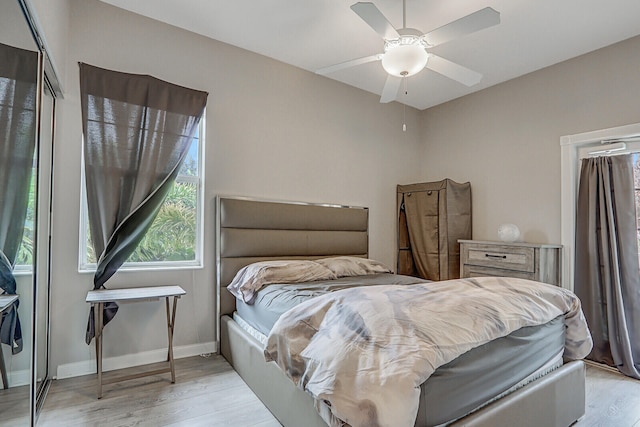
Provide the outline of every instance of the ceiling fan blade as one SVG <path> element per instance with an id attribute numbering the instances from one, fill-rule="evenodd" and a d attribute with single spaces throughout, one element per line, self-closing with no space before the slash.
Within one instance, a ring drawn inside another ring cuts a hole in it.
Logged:
<path id="1" fill-rule="evenodd" d="M 375 31 L 382 37 L 385 39 L 392 39 L 399 38 L 399 35 L 397 31 L 373 3 L 369 2 L 359 2 L 352 5 L 351 9 Z"/>
<path id="2" fill-rule="evenodd" d="M 385 85 L 382 92 L 380 103 L 388 103 L 395 100 L 397 98 L 397 94 L 402 81 L 402 77 L 392 76 L 394 75 L 388 75 Z"/>
<path id="3" fill-rule="evenodd" d="M 432 47 L 483 29 L 496 25 L 500 23 L 500 13 L 489 7 L 480 10 L 438 28 L 424 35 L 423 39 Z"/>
<path id="4" fill-rule="evenodd" d="M 363 57 L 347 61 L 330 66 L 326 67 L 316 70 L 316 74 L 325 75 L 343 69 L 367 63 L 375 61 L 380 60 L 382 54 L 370 55 L 372 56 Z"/>
<path id="5" fill-rule="evenodd" d="M 459 82 L 467 86 L 472 86 L 480 82 L 482 78 L 482 74 L 474 71 L 455 63 L 438 56 L 429 53 L 429 58 L 426 67 L 449 78 Z"/>

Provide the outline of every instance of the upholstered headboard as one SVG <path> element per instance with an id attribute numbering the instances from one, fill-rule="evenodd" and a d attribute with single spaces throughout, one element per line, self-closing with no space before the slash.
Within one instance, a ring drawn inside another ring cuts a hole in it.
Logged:
<path id="1" fill-rule="evenodd" d="M 324 257 L 344 255 L 368 257 L 368 208 L 321 204 L 254 200 L 245 198 L 218 196 L 216 200 L 216 229 L 217 299 L 218 317 L 227 314 L 231 314 L 235 309 L 235 298 L 225 289 L 239 269 L 253 262 L 278 259 L 316 259 Z"/>

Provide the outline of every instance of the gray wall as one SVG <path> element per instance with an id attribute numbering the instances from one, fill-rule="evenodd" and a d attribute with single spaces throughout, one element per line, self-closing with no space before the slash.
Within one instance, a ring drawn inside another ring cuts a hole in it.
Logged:
<path id="1" fill-rule="evenodd" d="M 65 91 L 64 82 L 66 74 L 66 65 L 68 50 L 69 24 L 69 0 L 28 0 L 35 12 L 38 25 L 45 36 L 45 43 L 59 80 Z"/>
<path id="2" fill-rule="evenodd" d="M 640 122 L 640 37 L 636 37 L 424 111 L 421 118 L 426 152 L 422 166 L 424 180 L 435 180 L 445 176 L 461 182 L 470 181 L 472 185 L 473 211 L 473 238 L 483 240 L 498 240 L 497 231 L 500 224 L 511 221 L 520 227 L 524 240 L 539 243 L 560 243 L 560 226 L 561 168 L 559 140 L 561 136 Z"/>
<path id="3" fill-rule="evenodd" d="M 349 204 L 370 207 L 370 252 L 373 257 L 393 266 L 395 242 L 395 185 L 420 179 L 423 141 L 419 134 L 419 111 L 407 109 L 407 133 L 402 132 L 403 107 L 397 104 L 380 104 L 376 96 L 293 67 L 124 11 L 94 0 L 71 0 L 64 100 L 59 103 L 53 228 L 52 365 L 53 373 L 62 364 L 65 372 L 90 372 L 93 349 L 83 342 L 88 310 L 84 299 L 92 284 L 92 274 L 78 274 L 78 230 L 80 194 L 81 119 L 78 82 L 78 61 L 106 68 L 134 73 L 150 74 L 177 84 L 209 92 L 206 120 L 205 247 L 203 269 L 162 272 L 120 272 L 107 284 L 114 287 L 179 283 L 188 294 L 178 304 L 175 345 L 184 349 L 183 353 L 199 352 L 198 344 L 214 341 L 214 215 L 212 204 L 215 194 L 251 196 L 271 199 Z M 165 345 L 164 309 L 161 304 L 147 303 L 123 306 L 116 318 L 105 330 L 105 356 L 123 364 L 138 362 Z"/>
<path id="4" fill-rule="evenodd" d="M 111 281 L 112 286 L 180 283 L 189 294 L 179 302 L 175 343 L 185 355 L 214 340 L 214 264 L 212 200 L 215 194 L 360 205 L 370 207 L 370 255 L 393 266 L 395 255 L 395 184 L 450 178 L 473 183 L 474 239 L 497 239 L 497 227 L 506 221 L 518 224 L 529 242 L 560 242 L 560 136 L 637 122 L 640 109 L 640 38 L 635 38 L 422 112 L 407 108 L 407 133 L 402 133 L 403 107 L 397 104 L 379 105 L 378 97 L 289 66 L 206 38 L 111 7 L 96 0 L 69 0 L 68 44 L 55 42 L 65 59 L 56 59 L 64 77 L 65 99 L 59 103 L 57 137 L 53 235 L 52 369 L 62 366 L 71 372 L 90 371 L 94 351 L 83 342 L 88 306 L 83 302 L 93 276 L 77 272 L 81 129 L 77 61 L 122 71 L 147 74 L 210 93 L 207 112 L 206 194 L 204 268 L 199 270 L 118 273 Z M 125 364 L 144 362 L 165 345 L 164 312 L 160 303 L 125 306 L 105 331 L 105 356 Z M 64 21 L 55 17 L 44 28 Z"/>

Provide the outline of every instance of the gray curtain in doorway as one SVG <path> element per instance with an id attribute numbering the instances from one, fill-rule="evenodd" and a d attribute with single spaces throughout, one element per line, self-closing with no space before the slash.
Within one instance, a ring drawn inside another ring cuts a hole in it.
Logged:
<path id="1" fill-rule="evenodd" d="M 0 44 L 0 290 L 8 294 L 16 294 L 16 283 L 13 273 L 13 269 L 23 237 L 29 199 L 29 193 L 33 171 L 34 153 L 36 143 L 37 95 L 39 60 L 38 53 Z M 19 304 L 17 300 L 13 307 L 5 313 L 0 332 L 0 342 L 10 345 L 14 354 L 22 350 L 22 334 L 17 309 Z"/>
<path id="2" fill-rule="evenodd" d="M 576 231 L 575 292 L 582 301 L 583 309 L 593 336 L 594 347 L 588 358 L 617 368 L 626 375 L 640 379 L 640 269 L 638 257 L 638 243 L 632 155 L 588 158 L 582 160 L 578 197 Z"/>
<path id="3" fill-rule="evenodd" d="M 100 289 L 134 251 L 151 225 L 173 184 L 190 146 L 206 105 L 207 93 L 175 85 L 150 76 L 124 73 L 104 69 L 80 63 L 80 79 L 84 145 L 85 178 L 90 231 L 94 250 L 98 258 L 93 289 Z M 106 325 L 116 314 L 117 303 L 105 304 L 104 320 Z M 95 334 L 94 315 L 91 310 L 85 339 L 88 345 Z"/>

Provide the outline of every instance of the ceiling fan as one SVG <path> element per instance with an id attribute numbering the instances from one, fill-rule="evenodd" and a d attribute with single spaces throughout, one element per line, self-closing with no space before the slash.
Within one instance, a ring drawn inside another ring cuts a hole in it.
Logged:
<path id="1" fill-rule="evenodd" d="M 468 86 L 473 86 L 481 80 L 482 75 L 465 67 L 428 52 L 430 48 L 468 34 L 496 25 L 500 22 L 500 13 L 489 7 L 484 8 L 427 33 L 423 33 L 418 30 L 406 27 L 406 0 L 403 0 L 403 28 L 396 30 L 374 4 L 370 2 L 359 2 L 352 5 L 351 9 L 384 39 L 384 53 L 369 56 L 347 61 L 317 70 L 317 74 L 325 75 L 346 68 L 371 62 L 381 60 L 382 66 L 388 74 L 383 90 L 380 102 L 387 103 L 395 100 L 403 78 L 416 74 L 426 67 L 445 76 Z"/>

